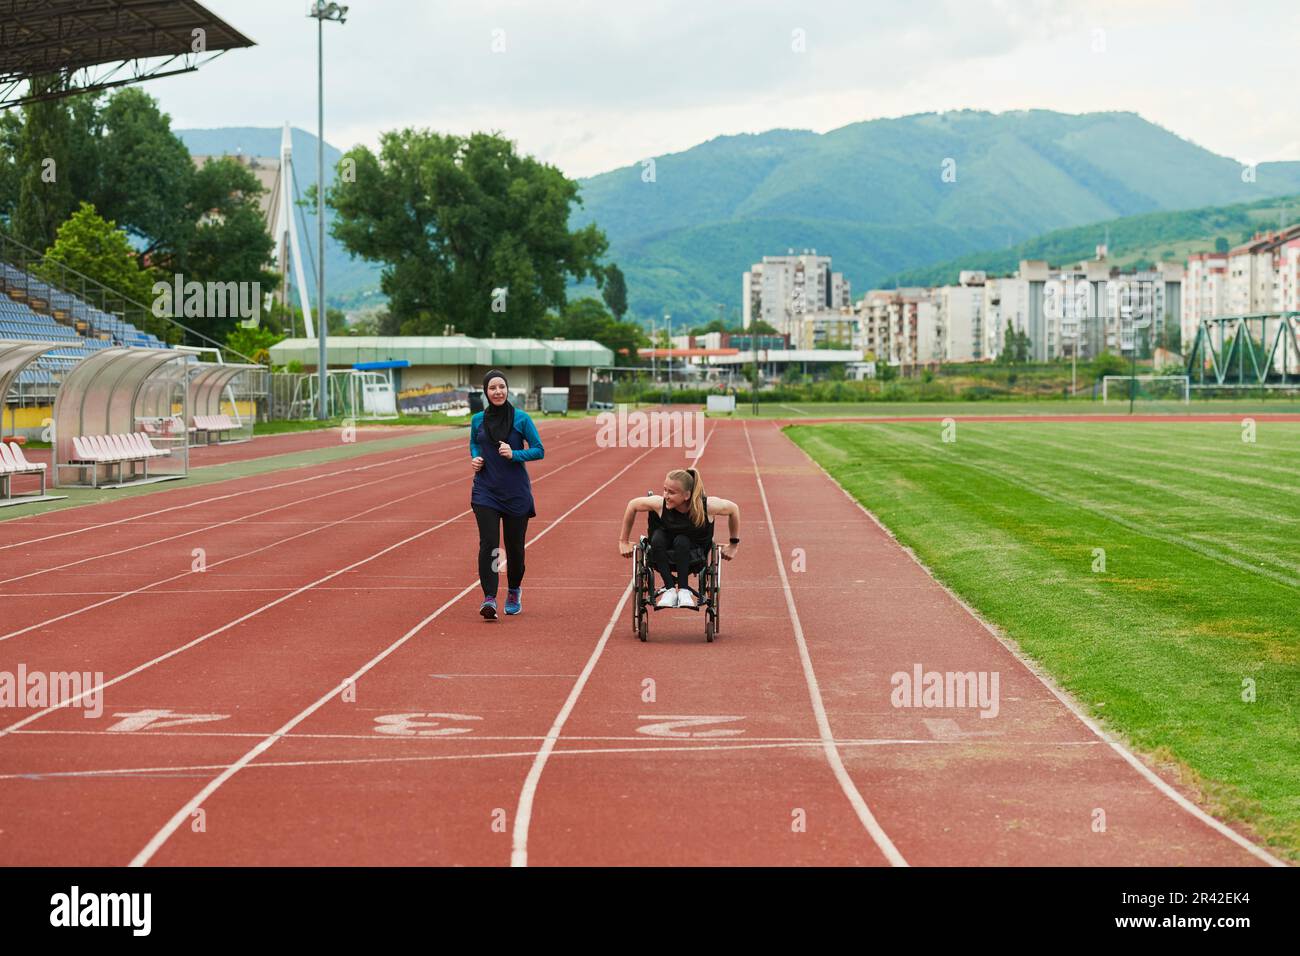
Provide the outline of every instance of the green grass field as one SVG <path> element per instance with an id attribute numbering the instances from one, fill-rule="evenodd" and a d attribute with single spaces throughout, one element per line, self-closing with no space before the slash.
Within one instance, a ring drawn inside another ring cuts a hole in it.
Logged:
<path id="1" fill-rule="evenodd" d="M 758 418 L 797 420 L 801 418 L 905 417 L 920 416 L 929 417 L 987 415 L 1059 416 L 1064 415 L 1129 415 L 1128 402 L 1115 400 L 1104 404 L 1099 400 L 1078 399 L 1046 401 L 1000 400 L 934 402 L 864 402 L 790 403 L 760 402 Z M 1194 400 L 1186 405 L 1180 402 L 1139 401 L 1135 405 L 1135 414 L 1205 415 L 1216 414 L 1249 415 L 1271 413 L 1300 414 L 1300 398 L 1275 397 L 1264 401 L 1252 398 Z M 736 412 L 715 417 L 752 418 L 752 406 L 738 401 Z"/>
<path id="2" fill-rule="evenodd" d="M 1211 810 L 1229 820 L 1245 821 L 1280 854 L 1300 861 L 1300 452 L 1300 424 L 1260 422 L 1255 443 L 1243 443 L 1240 423 L 958 423 L 955 442 L 942 442 L 940 423 L 793 425 L 787 433 L 919 556 L 935 575 L 1007 634 L 1105 725 L 1140 750 L 1173 764 Z M 1104 549 L 1105 571 L 1094 571 L 1096 549 Z M 1242 699 L 1253 681 L 1255 701 Z"/>

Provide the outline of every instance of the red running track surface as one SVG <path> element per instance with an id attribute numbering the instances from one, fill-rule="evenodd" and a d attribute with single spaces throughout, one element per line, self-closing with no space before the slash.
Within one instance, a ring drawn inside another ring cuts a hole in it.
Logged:
<path id="1" fill-rule="evenodd" d="M 0 863 L 115 865 L 898 864 L 1261 864 L 1272 859 L 1199 812 L 1100 738 L 770 423 L 712 424 L 701 466 L 709 490 L 741 504 L 744 545 L 724 573 L 722 635 L 706 645 L 699 613 L 656 612 L 646 645 L 631 636 L 627 563 L 614 549 L 622 506 L 685 460 L 681 449 L 598 448 L 594 422 L 544 423 L 548 457 L 531 466 L 539 514 L 530 526 L 523 616 L 486 623 L 477 616 L 476 544 L 464 447 L 436 444 L 293 471 L 333 476 L 278 488 L 273 474 L 0 525 L 0 671 L 103 671 L 103 714 L 75 707 L 7 709 L 0 724 Z M 927 670 L 999 673 L 999 716 L 891 707 L 890 675 L 919 663 Z M 1106 833 L 1091 832 L 1096 808 L 1106 811 Z M 162 500 L 185 506 L 155 515 Z M 808 571 L 791 568 L 796 547 Z"/>

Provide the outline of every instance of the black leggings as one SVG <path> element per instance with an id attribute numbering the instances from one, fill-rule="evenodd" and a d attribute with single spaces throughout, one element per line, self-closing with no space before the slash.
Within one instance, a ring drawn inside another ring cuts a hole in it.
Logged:
<path id="1" fill-rule="evenodd" d="M 654 567 L 662 579 L 665 587 L 689 587 L 689 571 L 691 566 L 693 542 L 689 537 L 683 534 L 672 536 L 662 528 L 658 528 L 651 538 L 651 556 Z M 677 569 L 675 586 L 673 578 L 673 566 Z"/>
<path id="2" fill-rule="evenodd" d="M 499 543 L 502 536 L 500 526 L 504 526 L 504 543 L 508 588 L 518 588 L 521 584 L 525 569 L 525 539 L 529 516 L 507 516 L 495 509 L 473 503 L 472 508 L 475 515 L 479 532 L 479 549 L 478 562 L 481 585 L 485 597 L 496 595 L 498 589 Z"/>

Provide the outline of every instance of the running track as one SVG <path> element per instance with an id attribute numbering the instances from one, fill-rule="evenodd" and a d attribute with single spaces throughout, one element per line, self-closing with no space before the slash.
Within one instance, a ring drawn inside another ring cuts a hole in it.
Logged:
<path id="1" fill-rule="evenodd" d="M 709 646 L 698 614 L 656 613 L 647 645 L 630 634 L 627 563 L 613 549 L 622 505 L 686 461 L 680 449 L 598 449 L 592 420 L 543 424 L 548 457 L 531 467 L 540 514 L 530 527 L 524 616 L 488 624 L 477 618 L 474 523 L 466 511 L 469 473 L 462 441 L 424 445 L 0 523 L 0 671 L 103 671 L 103 715 L 89 719 L 79 707 L 7 709 L 0 718 L 0 864 L 79 865 L 596 865 L 739 864 L 792 865 L 1260 865 L 1274 859 L 1199 811 L 1141 763 L 1100 737 L 770 423 L 713 422 L 701 466 L 709 490 L 741 504 L 744 547 L 725 569 L 722 636 Z M 927 670 L 998 672 L 1001 711 L 990 720 L 969 709 L 925 710 L 890 706 L 890 675 L 919 663 Z"/>

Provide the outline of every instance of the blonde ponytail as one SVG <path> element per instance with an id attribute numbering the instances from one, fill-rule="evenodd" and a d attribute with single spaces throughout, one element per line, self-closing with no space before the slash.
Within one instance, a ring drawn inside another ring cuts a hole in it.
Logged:
<path id="1" fill-rule="evenodd" d="M 697 527 L 702 527 L 707 521 L 707 517 L 704 499 L 704 489 L 701 475 L 696 467 L 683 470 L 675 470 L 668 473 L 667 479 L 678 482 L 689 495 L 689 513 L 693 524 Z"/>

